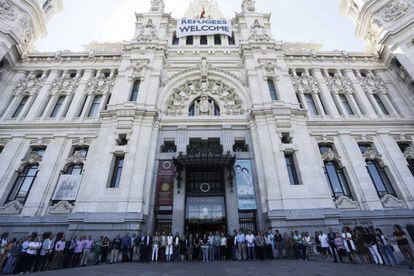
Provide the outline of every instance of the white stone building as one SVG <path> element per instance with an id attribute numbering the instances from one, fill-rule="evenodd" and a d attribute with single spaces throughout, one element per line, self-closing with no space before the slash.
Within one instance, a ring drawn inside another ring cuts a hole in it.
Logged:
<path id="1" fill-rule="evenodd" d="M 16 52 L 22 59 L 10 58 L 10 47 L 2 51 L 3 65 L 0 86 L 0 228 L 15 233 L 50 230 L 54 231 L 89 232 L 95 234 L 142 230 L 167 230 L 182 232 L 217 230 L 231 231 L 238 228 L 263 230 L 271 226 L 283 230 L 302 229 L 311 231 L 329 226 L 355 225 L 373 225 L 388 231 L 397 223 L 412 230 L 414 222 L 414 128 L 413 43 L 389 29 L 391 39 L 377 40 L 378 54 L 320 51 L 320 45 L 278 42 L 271 36 L 270 15 L 256 10 L 254 1 L 244 0 L 241 11 L 231 20 L 233 36 L 220 35 L 176 37 L 177 20 L 165 12 L 163 0 L 153 0 L 149 13 L 136 13 L 136 34 L 130 41 L 121 43 L 90 44 L 85 52 L 40 53 L 27 51 Z M 361 17 L 350 2 L 365 10 L 366 0 L 341 2 L 342 12 L 351 15 L 361 26 L 374 17 L 387 22 L 384 26 L 406 22 L 402 32 L 414 32 L 414 1 L 375 1 L 383 3 Z M 218 19 L 224 17 L 213 0 L 194 0 L 185 17 L 198 18 L 204 5 L 205 18 Z M 17 8 L 17 1 L 0 1 L 0 14 Z M 390 4 L 398 17 L 387 16 Z M 395 47 L 403 49 L 396 54 Z"/>

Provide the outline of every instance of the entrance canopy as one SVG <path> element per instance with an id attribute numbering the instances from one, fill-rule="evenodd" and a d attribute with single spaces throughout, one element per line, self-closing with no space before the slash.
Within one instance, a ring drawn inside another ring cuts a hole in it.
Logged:
<path id="1" fill-rule="evenodd" d="M 215 153 L 203 153 L 199 152 L 201 153 L 197 153 L 185 155 L 184 156 L 181 152 L 178 157 L 173 159 L 177 169 L 181 166 L 181 169 L 186 166 L 193 167 L 220 167 L 233 168 L 235 161 L 235 156 L 230 154 L 230 151 L 225 154 Z"/>

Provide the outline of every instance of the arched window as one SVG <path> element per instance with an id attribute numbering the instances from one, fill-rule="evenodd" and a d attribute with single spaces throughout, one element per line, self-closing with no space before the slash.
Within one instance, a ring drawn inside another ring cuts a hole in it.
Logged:
<path id="1" fill-rule="evenodd" d="M 131 91 L 130 101 L 137 101 L 137 99 L 140 87 L 140 80 L 136 80 L 133 85 L 132 92 Z"/>
<path id="2" fill-rule="evenodd" d="M 209 97 L 205 96 L 201 96 L 193 101 L 189 108 L 189 116 L 200 116 L 204 115 L 211 116 L 220 116 L 220 109 L 218 105 L 214 100 Z"/>
<path id="3" fill-rule="evenodd" d="M 8 197 L 7 202 L 17 200 L 23 205 L 25 202 L 32 186 L 35 179 L 37 175 L 38 169 L 38 164 L 32 164 L 25 166 L 23 170 L 19 174 Z"/>

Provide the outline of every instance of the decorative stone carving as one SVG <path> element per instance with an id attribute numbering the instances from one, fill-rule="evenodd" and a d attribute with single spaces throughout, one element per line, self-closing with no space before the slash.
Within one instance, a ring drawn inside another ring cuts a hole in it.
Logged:
<path id="1" fill-rule="evenodd" d="M 233 114 L 234 115 L 243 114 L 242 101 L 233 88 L 229 87 L 220 80 L 214 80 L 210 79 L 206 81 L 196 80 L 188 80 L 177 88 L 174 89 L 172 94 L 169 98 L 167 104 L 167 108 L 164 112 L 168 115 L 179 115 L 186 114 L 188 110 L 184 110 L 189 106 L 189 101 L 201 96 L 204 95 L 221 101 L 222 113 L 229 115 Z"/>
<path id="2" fill-rule="evenodd" d="M 402 65 L 393 64 L 392 69 L 396 74 L 400 80 L 400 81 L 408 83 L 411 79 L 408 73 Z"/>
<path id="3" fill-rule="evenodd" d="M 75 151 L 73 155 L 67 158 L 66 161 L 69 164 L 82 164 L 86 161 L 86 157 L 83 156 L 80 152 L 81 151 Z"/>
<path id="4" fill-rule="evenodd" d="M 382 204 L 384 208 L 397 209 L 404 208 L 405 206 L 403 201 L 389 194 L 385 194 L 381 199 Z"/>
<path id="5" fill-rule="evenodd" d="M 335 204 L 338 209 L 359 209 L 359 206 L 357 202 L 345 196 L 341 196 L 335 199 Z"/>
<path id="6" fill-rule="evenodd" d="M 194 107 L 194 115 L 197 116 L 201 116 L 205 115 L 210 116 L 214 116 L 215 114 L 215 104 L 214 100 L 207 96 L 207 95 L 206 91 L 203 91 L 202 95 L 197 99 L 195 100 Z"/>
<path id="7" fill-rule="evenodd" d="M 16 201 L 12 201 L 6 204 L 2 207 L 0 207 L 0 215 L 13 215 L 20 214 L 23 208 L 23 207 L 19 201 L 15 200 Z"/>
<path id="8" fill-rule="evenodd" d="M 321 155 L 322 160 L 330 162 L 335 161 L 340 161 L 340 157 L 336 152 L 331 149 L 327 149 L 329 150 Z"/>
<path id="9" fill-rule="evenodd" d="M 49 93 L 52 95 L 70 95 L 75 92 L 75 91 L 79 84 L 79 78 L 71 78 L 68 74 L 64 74 L 61 78 L 57 78 L 53 80 L 51 88 Z"/>
<path id="10" fill-rule="evenodd" d="M 335 73 L 333 77 L 328 77 L 330 76 L 325 77 L 325 81 L 331 92 L 336 93 L 342 93 L 346 94 L 347 93 L 352 94 L 354 91 L 351 81 L 349 78 L 342 76 L 337 73 Z"/>
<path id="11" fill-rule="evenodd" d="M 71 205 L 68 201 L 59 201 L 59 202 L 49 208 L 49 212 L 48 213 L 52 215 L 63 214 L 68 214 L 72 212 L 73 207 L 72 203 Z"/>
<path id="12" fill-rule="evenodd" d="M 36 151 L 31 151 L 26 157 L 21 160 L 23 164 L 38 164 L 42 161 L 42 157 L 35 152 Z"/>
<path id="13" fill-rule="evenodd" d="M 371 73 L 370 73 L 365 77 L 359 77 L 359 80 L 362 87 L 365 92 L 365 93 L 372 94 L 385 94 L 389 93 L 382 79 L 376 76 Z"/>
<path id="14" fill-rule="evenodd" d="M 305 74 L 303 74 L 299 77 L 300 76 L 291 76 L 292 80 L 296 93 L 319 93 L 320 89 L 320 87 L 319 83 L 316 78 Z"/>
<path id="15" fill-rule="evenodd" d="M 200 75 L 202 80 L 203 80 L 207 79 L 209 68 L 210 70 L 211 65 L 208 63 L 207 58 L 203 57 L 201 60 L 200 67 Z"/>
<path id="16" fill-rule="evenodd" d="M 412 160 L 414 160 L 414 147 L 412 146 L 411 146 L 407 148 L 406 149 L 404 152 L 404 158 Z"/>
<path id="17" fill-rule="evenodd" d="M 165 8 L 165 4 L 163 0 L 151 0 L 151 9 L 150 11 L 154 12 L 158 12 L 163 13 Z"/>
<path id="18" fill-rule="evenodd" d="M 266 41 L 270 41 L 272 40 L 270 36 L 267 33 L 267 31 L 263 25 L 261 25 L 258 19 L 256 19 L 251 27 L 249 40 L 258 41 L 262 41 L 260 42 Z"/>
<path id="19" fill-rule="evenodd" d="M 19 80 L 16 86 L 13 91 L 15 96 L 30 96 L 38 93 L 42 87 L 45 79 L 45 77 L 39 78 L 35 78 L 37 77 L 33 75 L 29 75 L 27 78 Z"/>
<path id="20" fill-rule="evenodd" d="M 255 1 L 253 0 L 243 0 L 241 8 L 242 8 L 242 12 L 246 13 L 247 12 L 255 12 L 256 8 L 255 7 Z"/>
<path id="21" fill-rule="evenodd" d="M 372 160 L 376 160 L 381 159 L 381 156 L 378 152 L 373 149 L 368 149 L 362 154 L 364 155 L 362 155 L 364 159 Z"/>
<path id="22" fill-rule="evenodd" d="M 99 74 L 99 75 L 93 78 L 88 82 L 87 87 L 87 92 L 90 96 L 91 94 L 95 95 L 105 95 L 109 93 L 114 85 L 114 78 L 112 77 L 107 77 L 102 73 Z"/>
<path id="23" fill-rule="evenodd" d="M 393 22 L 398 20 L 407 14 L 408 14 L 410 7 L 410 5 L 404 1 L 399 0 L 401 1 L 392 1 L 387 5 L 379 12 L 374 16 L 374 18 L 373 23 L 380 27 L 385 23 Z"/>
<path id="24" fill-rule="evenodd" d="M 9 0 L 0 0 L 0 17 L 3 17 L 1 18 L 6 19 L 12 21 L 16 19 L 16 12 L 13 6 L 11 5 Z"/>
<path id="25" fill-rule="evenodd" d="M 137 40 L 140 42 L 151 42 L 157 39 L 157 31 L 156 27 L 153 23 L 151 19 L 148 19 L 147 23 L 141 27 L 141 29 L 137 37 Z"/>

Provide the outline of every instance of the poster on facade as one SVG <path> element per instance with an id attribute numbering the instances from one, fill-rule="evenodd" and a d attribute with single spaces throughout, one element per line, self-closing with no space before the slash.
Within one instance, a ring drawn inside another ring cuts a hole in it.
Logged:
<path id="1" fill-rule="evenodd" d="M 232 31 L 231 20 L 225 19 L 189 19 L 183 18 L 178 20 L 177 24 L 176 35 L 179 38 L 187 36 L 213 35 L 217 34 L 221 34 L 226 35 L 232 37 Z"/>
<path id="2" fill-rule="evenodd" d="M 156 205 L 161 206 L 169 205 L 173 205 L 174 183 L 174 166 L 172 160 L 163 160 L 159 162 L 157 178 L 156 199 Z"/>
<path id="3" fill-rule="evenodd" d="M 252 172 L 252 165 L 250 160 L 236 160 L 235 165 L 235 176 L 237 188 L 238 204 L 238 210 L 256 210 L 256 201 L 255 197 L 254 184 Z"/>
<path id="4" fill-rule="evenodd" d="M 61 201 L 75 201 L 79 190 L 82 178 L 82 175 L 60 175 L 58 183 L 57 188 L 53 197 L 52 196 L 52 200 Z"/>

